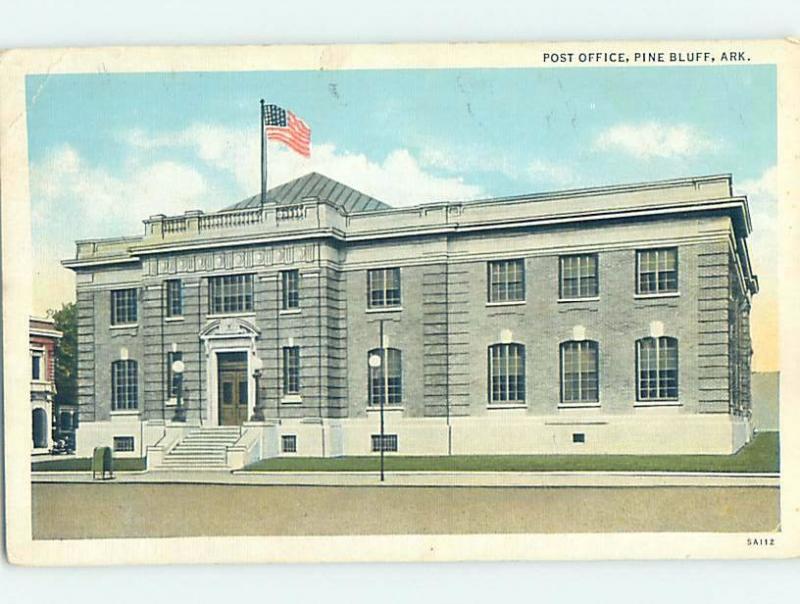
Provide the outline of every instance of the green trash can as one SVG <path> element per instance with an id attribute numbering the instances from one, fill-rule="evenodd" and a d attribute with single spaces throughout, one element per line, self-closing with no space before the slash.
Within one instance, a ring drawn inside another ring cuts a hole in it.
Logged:
<path id="1" fill-rule="evenodd" d="M 111 447 L 105 447 L 95 447 L 93 452 L 92 463 L 92 474 L 93 480 L 97 480 L 99 474 L 100 480 L 113 479 L 113 460 Z"/>

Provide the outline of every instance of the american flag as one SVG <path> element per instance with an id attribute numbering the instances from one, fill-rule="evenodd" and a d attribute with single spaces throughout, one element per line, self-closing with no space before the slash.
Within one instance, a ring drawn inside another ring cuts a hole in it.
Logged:
<path id="1" fill-rule="evenodd" d="M 267 139 L 280 141 L 304 157 L 310 157 L 311 130 L 303 121 L 290 111 L 273 104 L 264 106 L 264 126 Z"/>

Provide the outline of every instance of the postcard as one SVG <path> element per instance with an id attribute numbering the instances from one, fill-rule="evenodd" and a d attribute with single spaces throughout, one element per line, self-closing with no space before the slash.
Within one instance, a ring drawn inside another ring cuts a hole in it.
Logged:
<path id="1" fill-rule="evenodd" d="M 785 369 L 797 365 L 798 217 L 800 54 L 794 40 L 738 41 L 41 49 L 0 53 L 0 206 L 2 210 L 3 368 L 7 548 L 11 562 L 33 565 L 277 562 L 790 557 L 800 553 L 798 377 Z"/>

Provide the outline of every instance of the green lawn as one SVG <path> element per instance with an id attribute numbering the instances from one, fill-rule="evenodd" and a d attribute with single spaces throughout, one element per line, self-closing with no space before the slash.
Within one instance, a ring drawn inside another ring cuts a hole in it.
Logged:
<path id="1" fill-rule="evenodd" d="M 79 458 L 59 459 L 55 459 L 32 463 L 32 472 L 47 471 L 91 471 L 91 458 Z M 145 470 L 146 466 L 146 462 L 145 458 L 115 458 L 113 461 L 113 467 L 114 471 L 138 471 Z"/>
<path id="2" fill-rule="evenodd" d="M 397 456 L 389 453 L 385 457 L 386 471 L 666 471 L 689 472 L 744 472 L 775 473 L 779 471 L 778 432 L 765 432 L 757 435 L 751 443 L 734 455 L 508 455 L 486 456 L 482 455 L 432 456 Z M 378 471 L 380 459 L 376 456 L 353 457 L 327 458 L 285 457 L 266 459 L 247 466 L 245 470 L 258 471 Z"/>

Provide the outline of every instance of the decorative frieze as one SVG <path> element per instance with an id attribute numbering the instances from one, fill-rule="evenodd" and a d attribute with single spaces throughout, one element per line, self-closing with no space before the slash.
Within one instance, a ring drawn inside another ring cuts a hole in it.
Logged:
<path id="1" fill-rule="evenodd" d="M 314 262 L 317 257 L 317 248 L 315 243 L 303 243 L 242 250 L 230 250 L 174 254 L 176 255 L 148 259 L 143 262 L 143 271 L 146 276 L 171 275 L 183 273 L 227 271 L 238 271 L 254 268 L 310 262 Z"/>

